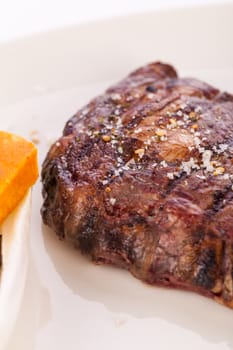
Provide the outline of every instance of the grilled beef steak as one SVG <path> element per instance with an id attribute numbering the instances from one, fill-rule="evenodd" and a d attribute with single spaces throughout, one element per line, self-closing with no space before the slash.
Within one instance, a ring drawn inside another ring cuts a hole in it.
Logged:
<path id="1" fill-rule="evenodd" d="M 128 270 L 136 277 L 150 284 L 159 285 L 191 290 L 212 298 L 221 303 L 233 308 L 233 96 L 198 80 L 178 78 L 172 66 L 156 62 L 136 70 L 125 79 L 109 89 L 102 95 L 94 99 L 67 122 L 62 136 L 51 148 L 44 162 L 42 172 L 44 204 L 41 211 L 44 223 L 52 228 L 59 237 L 71 241 L 84 253 L 89 255 L 94 262 L 114 265 Z"/>

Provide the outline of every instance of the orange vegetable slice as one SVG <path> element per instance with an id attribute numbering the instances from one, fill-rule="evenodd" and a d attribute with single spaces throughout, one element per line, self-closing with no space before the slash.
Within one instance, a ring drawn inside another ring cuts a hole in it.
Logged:
<path id="1" fill-rule="evenodd" d="M 11 213 L 22 199 L 28 190 L 35 182 L 38 177 L 37 148 L 32 143 L 19 136 L 2 131 L 0 131 L 0 224 Z"/>

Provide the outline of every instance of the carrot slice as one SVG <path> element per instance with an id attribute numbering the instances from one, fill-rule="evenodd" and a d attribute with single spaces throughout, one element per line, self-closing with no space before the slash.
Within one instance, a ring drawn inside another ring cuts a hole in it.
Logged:
<path id="1" fill-rule="evenodd" d="M 35 182 L 38 176 L 37 149 L 32 143 L 19 136 L 2 131 L 0 131 L 0 223 L 12 212 L 25 195 L 29 187 L 31 187 Z"/>

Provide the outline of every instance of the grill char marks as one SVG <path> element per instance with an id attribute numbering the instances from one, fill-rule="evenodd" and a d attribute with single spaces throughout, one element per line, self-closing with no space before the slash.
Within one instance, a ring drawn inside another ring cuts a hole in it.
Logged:
<path id="1" fill-rule="evenodd" d="M 51 227 L 60 237 L 70 241 L 95 262 L 109 264 L 127 269 L 136 277 L 151 284 L 191 290 L 214 299 L 223 304 L 233 308 L 233 166 L 233 96 L 227 93 L 223 93 L 203 82 L 193 79 L 179 79 L 173 67 L 156 61 L 133 72 L 128 77 L 109 89 L 101 96 L 94 99 L 67 122 L 63 135 L 51 148 L 43 165 L 42 174 L 44 203 L 41 212 L 44 222 Z"/>

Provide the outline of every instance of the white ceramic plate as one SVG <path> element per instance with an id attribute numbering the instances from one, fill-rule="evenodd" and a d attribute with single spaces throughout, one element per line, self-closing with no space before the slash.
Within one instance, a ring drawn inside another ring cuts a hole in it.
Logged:
<path id="1" fill-rule="evenodd" d="M 2 235 L 2 244 L 1 246 L 2 262 L 0 282 L 0 349 L 3 350 L 8 342 L 13 331 L 23 297 L 28 269 L 29 254 L 28 247 L 30 211 L 31 207 L 31 191 L 28 191 L 24 198 L 14 211 L 7 218 L 2 225 L 0 230 Z"/>
<path id="2" fill-rule="evenodd" d="M 0 47 L 0 113 L 1 127 L 29 137 L 32 130 L 38 130 L 40 162 L 44 159 L 50 141 L 60 135 L 65 122 L 80 107 L 97 94 L 101 93 L 109 84 L 122 78 L 130 71 L 143 64 L 158 59 L 173 63 L 178 69 L 181 75 L 191 75 L 205 80 L 225 90 L 233 91 L 233 51 L 232 42 L 233 20 L 233 5 L 183 9 L 145 14 L 69 28 L 10 43 Z M 169 349 L 231 349 L 233 345 L 233 311 L 221 306 L 210 300 L 192 293 L 169 290 L 148 286 L 135 279 L 125 271 L 103 266 L 95 266 L 73 249 L 58 240 L 55 235 L 42 225 L 39 211 L 41 204 L 41 186 L 38 182 L 33 195 L 33 208 L 31 238 L 30 242 L 33 259 L 22 306 L 9 349 L 39 350 L 88 349 L 140 349 L 144 348 Z"/>

